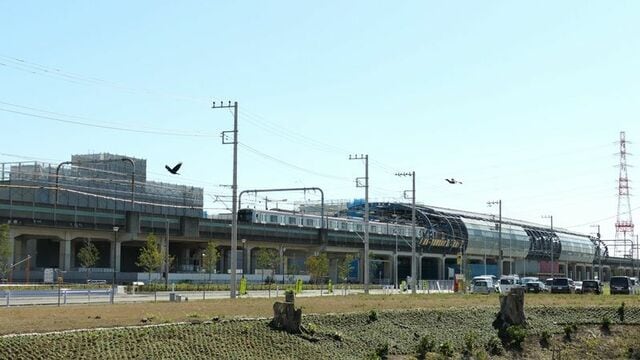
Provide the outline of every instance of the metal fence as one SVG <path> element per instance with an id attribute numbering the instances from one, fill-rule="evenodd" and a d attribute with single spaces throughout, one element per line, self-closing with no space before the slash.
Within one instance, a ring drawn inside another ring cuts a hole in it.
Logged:
<path id="1" fill-rule="evenodd" d="M 57 290 L 6 290 L 0 291 L 0 298 L 1 304 L 5 306 L 24 305 L 56 305 L 91 303 L 105 303 L 111 300 L 112 289 L 61 289 Z"/>

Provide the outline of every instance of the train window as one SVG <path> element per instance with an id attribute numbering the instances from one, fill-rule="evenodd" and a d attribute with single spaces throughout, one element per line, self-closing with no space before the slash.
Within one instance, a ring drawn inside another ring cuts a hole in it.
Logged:
<path id="1" fill-rule="evenodd" d="M 372 232 L 377 232 L 377 227 L 374 225 L 372 225 L 370 229 L 371 231 Z"/>
<path id="2" fill-rule="evenodd" d="M 269 222 L 276 223 L 278 222 L 278 216 L 276 215 L 270 215 L 269 218 Z"/>
<path id="3" fill-rule="evenodd" d="M 356 231 L 362 231 L 363 229 L 363 228 L 362 224 L 356 224 Z"/>
<path id="4" fill-rule="evenodd" d="M 305 219 L 306 224 L 304 225 L 309 226 L 314 226 L 314 220 L 312 219 Z"/>
<path id="5" fill-rule="evenodd" d="M 343 230 L 347 230 L 347 223 L 345 222 L 341 222 L 340 225 L 340 229 Z"/>
<path id="6" fill-rule="evenodd" d="M 296 225 L 297 223 L 297 219 L 294 217 L 289 217 L 289 224 L 292 225 Z"/>

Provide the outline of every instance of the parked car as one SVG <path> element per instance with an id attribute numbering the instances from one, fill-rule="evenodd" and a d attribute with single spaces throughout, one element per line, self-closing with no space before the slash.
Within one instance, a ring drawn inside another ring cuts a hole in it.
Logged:
<path id="1" fill-rule="evenodd" d="M 494 292 L 494 289 L 490 280 L 482 279 L 475 279 L 472 284 L 472 288 L 471 289 L 472 293 L 487 294 Z"/>
<path id="2" fill-rule="evenodd" d="M 539 281 L 539 278 L 537 277 L 523 277 L 520 279 L 523 286 L 526 286 L 529 282 L 538 281 Z"/>
<path id="3" fill-rule="evenodd" d="M 602 287 L 601 283 L 597 280 L 584 280 L 582 283 L 582 294 L 586 294 L 590 293 L 597 294 L 597 295 L 602 294 Z"/>
<path id="4" fill-rule="evenodd" d="M 526 283 L 525 287 L 527 292 L 531 292 L 538 293 L 546 291 L 546 287 L 545 284 L 539 281 L 530 281 Z"/>
<path id="5" fill-rule="evenodd" d="M 544 282 L 546 287 L 550 290 L 553 282 L 553 278 L 547 278 Z"/>
<path id="6" fill-rule="evenodd" d="M 640 282 L 637 277 L 630 277 L 632 284 L 632 294 L 639 294 L 640 292 Z"/>
<path id="7" fill-rule="evenodd" d="M 491 289 L 491 292 L 499 292 L 499 283 L 497 277 L 494 275 L 481 275 L 479 276 L 475 276 L 472 280 L 472 285 L 477 280 L 483 280 L 487 281 L 488 285 Z"/>
<path id="8" fill-rule="evenodd" d="M 582 293 L 582 289 L 583 283 L 582 281 L 574 281 L 574 292 L 579 294 Z"/>
<path id="9" fill-rule="evenodd" d="M 629 295 L 633 293 L 633 286 L 631 278 L 624 276 L 613 276 L 610 280 L 610 292 L 612 295 L 617 294 L 625 294 Z"/>
<path id="10" fill-rule="evenodd" d="M 565 293 L 570 294 L 574 292 L 574 283 L 572 279 L 568 278 L 554 278 L 552 284 L 551 289 L 551 293 Z"/>
<path id="11" fill-rule="evenodd" d="M 521 286 L 520 279 L 518 275 L 503 275 L 500 279 L 500 293 L 505 294 L 509 293 L 512 288 Z"/>

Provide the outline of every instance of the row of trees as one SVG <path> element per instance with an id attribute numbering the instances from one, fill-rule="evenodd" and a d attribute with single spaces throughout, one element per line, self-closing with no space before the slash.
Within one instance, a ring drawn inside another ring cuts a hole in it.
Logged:
<path id="1" fill-rule="evenodd" d="M 321 254 L 312 256 L 306 259 L 305 264 L 308 272 L 311 276 L 312 280 L 316 283 L 320 282 L 328 276 L 329 270 L 329 260 L 325 252 Z M 281 255 L 280 257 L 276 249 L 262 248 L 258 250 L 256 257 L 256 263 L 257 267 L 263 270 L 263 281 L 264 279 L 264 270 L 271 270 L 273 275 L 282 261 Z M 342 281 L 346 281 L 350 271 L 352 270 L 352 263 L 355 258 L 353 255 L 349 254 L 338 262 L 338 278 Z"/>
<path id="2" fill-rule="evenodd" d="M 170 266 L 174 261 L 174 256 L 166 256 L 166 249 L 160 246 L 157 237 L 153 234 L 149 234 L 146 239 L 146 245 L 142 248 L 136 264 L 149 274 L 149 282 L 151 278 L 151 274 L 161 270 L 167 257 Z M 9 239 L 9 228 L 8 224 L 1 224 L 0 229 L 0 277 L 5 279 L 12 265 L 11 252 L 11 245 Z M 318 283 L 328 276 L 329 268 L 329 261 L 325 252 L 321 254 L 312 256 L 306 259 L 305 265 L 314 282 Z M 98 262 L 100 258 L 100 253 L 97 247 L 88 239 L 78 253 L 78 259 L 82 268 L 87 269 L 87 279 L 90 279 L 90 271 Z M 274 275 L 282 259 L 277 250 L 266 248 L 260 248 L 257 253 L 256 263 L 258 268 L 271 270 Z M 209 242 L 202 256 L 202 266 L 209 274 L 209 280 L 211 280 L 211 274 L 215 271 L 220 255 L 215 243 Z M 338 264 L 338 276 L 340 280 L 346 281 L 354 259 L 354 255 L 346 255 Z M 264 270 L 262 276 L 264 280 Z"/>

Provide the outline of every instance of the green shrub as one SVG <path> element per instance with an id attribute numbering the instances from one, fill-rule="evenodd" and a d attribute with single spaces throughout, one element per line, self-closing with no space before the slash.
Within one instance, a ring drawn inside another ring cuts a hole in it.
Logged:
<path id="1" fill-rule="evenodd" d="M 378 346 L 375 351 L 376 356 L 380 359 L 388 359 L 389 347 L 388 343 L 385 343 Z"/>
<path id="2" fill-rule="evenodd" d="M 372 310 L 369 311 L 368 316 L 368 321 L 369 323 L 374 322 L 378 320 L 378 315 L 377 311 L 372 309 Z"/>
<path id="3" fill-rule="evenodd" d="M 473 358 L 476 360 L 488 360 L 490 359 L 488 354 L 487 353 L 484 349 L 480 348 L 473 354 Z"/>
<path id="4" fill-rule="evenodd" d="M 606 316 L 603 316 L 601 324 L 601 330 L 606 333 L 608 333 L 610 332 L 610 328 L 611 322 L 610 318 Z"/>
<path id="5" fill-rule="evenodd" d="M 625 317 L 625 304 L 623 301 L 620 307 L 618 307 L 617 312 L 619 319 L 620 322 L 623 323 L 624 323 Z"/>
<path id="6" fill-rule="evenodd" d="M 318 328 L 316 324 L 311 322 L 307 324 L 306 329 L 310 334 L 314 334 L 318 332 Z"/>
<path id="7" fill-rule="evenodd" d="M 522 345 L 527 335 L 526 329 L 522 326 L 518 325 L 511 325 L 506 329 L 507 341 L 508 345 L 513 348 L 520 350 L 522 350 Z"/>
<path id="8" fill-rule="evenodd" d="M 442 355 L 446 357 L 452 357 L 454 354 L 454 350 L 452 345 L 450 341 L 444 341 L 446 342 L 441 343 L 438 349 L 438 352 Z"/>
<path id="9" fill-rule="evenodd" d="M 475 349 L 478 336 L 473 332 L 469 332 L 464 335 L 464 345 L 463 354 L 467 356 L 472 356 L 474 352 L 474 348 Z"/>
<path id="10" fill-rule="evenodd" d="M 543 330 L 540 336 L 540 344 L 543 348 L 547 348 L 550 346 L 551 340 L 551 333 L 547 330 Z"/>
<path id="11" fill-rule="evenodd" d="M 492 336 L 488 341 L 485 347 L 485 348 L 490 355 L 498 356 L 503 354 L 504 353 L 504 349 L 501 340 L 496 336 Z"/>
<path id="12" fill-rule="evenodd" d="M 571 336 L 574 331 L 574 329 L 572 325 L 566 325 L 564 328 L 564 334 L 565 332 L 564 339 L 567 341 L 572 341 Z"/>
<path id="13" fill-rule="evenodd" d="M 328 283 L 327 287 L 328 291 L 328 293 L 333 293 L 333 285 L 332 280 L 329 280 Z"/>
<path id="14" fill-rule="evenodd" d="M 427 335 L 424 335 L 420 340 L 417 347 L 417 358 L 422 360 L 426 358 L 426 354 L 435 350 L 436 345 L 433 339 Z"/>
<path id="15" fill-rule="evenodd" d="M 332 334 L 332 338 L 337 341 L 342 341 L 344 337 L 342 333 L 338 331 L 337 331 Z"/>

